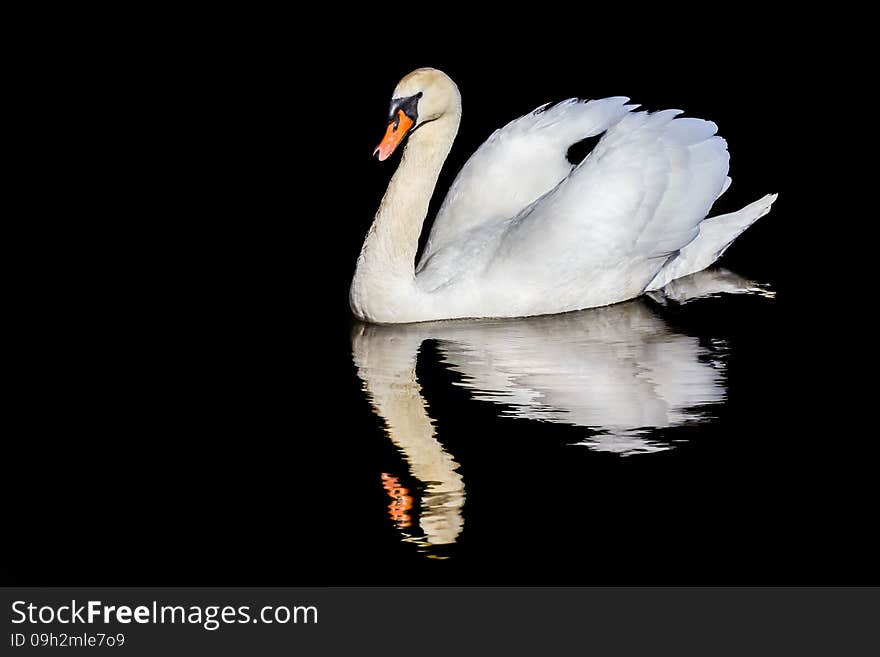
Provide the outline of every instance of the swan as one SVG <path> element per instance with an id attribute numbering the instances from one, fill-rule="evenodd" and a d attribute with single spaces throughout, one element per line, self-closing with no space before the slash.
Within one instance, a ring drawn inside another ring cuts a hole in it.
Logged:
<path id="1" fill-rule="evenodd" d="M 422 67 L 403 77 L 393 92 L 386 134 L 374 153 L 383 162 L 408 137 L 401 157 L 362 246 L 348 295 L 353 314 L 362 321 L 391 324 L 467 318 L 505 318 L 554 314 L 618 303 L 664 287 L 671 281 L 702 270 L 714 262 L 743 230 L 767 213 L 778 195 L 770 194 L 734 213 L 706 218 L 714 201 L 729 187 L 727 147 L 713 122 L 680 116 L 679 110 L 644 113 L 622 96 L 589 101 L 570 99 L 554 105 L 545 105 L 497 130 L 468 160 L 452 184 L 438 212 L 419 263 L 415 263 L 419 238 L 437 179 L 457 133 L 462 115 L 461 95 L 454 81 L 440 70 Z M 565 156 L 572 143 L 604 133 L 594 149 L 579 165 L 572 166 Z"/>

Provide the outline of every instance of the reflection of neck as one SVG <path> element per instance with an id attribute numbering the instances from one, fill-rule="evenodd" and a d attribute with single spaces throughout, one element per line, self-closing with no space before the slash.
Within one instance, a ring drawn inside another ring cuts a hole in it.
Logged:
<path id="1" fill-rule="evenodd" d="M 461 508 L 464 502 L 464 486 L 461 476 L 455 469 L 459 466 L 435 438 L 435 431 L 428 414 L 415 371 L 417 353 L 422 337 L 416 333 L 389 340 L 387 335 L 373 332 L 373 327 L 364 327 L 353 341 L 353 353 L 356 366 L 375 411 L 385 422 L 388 436 L 403 453 L 409 463 L 412 475 L 426 485 L 421 502 L 422 511 L 419 522 L 428 542 L 432 544 L 447 544 L 455 541 L 462 528 Z"/>
<path id="2" fill-rule="evenodd" d="M 357 316 L 374 321 L 413 321 L 419 318 L 413 315 L 417 294 L 414 284 L 414 263 L 420 233 L 439 174 L 457 132 L 460 120 L 460 111 L 453 111 L 422 125 L 411 134 L 398 167 L 390 182 L 362 248 L 350 293 L 351 306 Z"/>

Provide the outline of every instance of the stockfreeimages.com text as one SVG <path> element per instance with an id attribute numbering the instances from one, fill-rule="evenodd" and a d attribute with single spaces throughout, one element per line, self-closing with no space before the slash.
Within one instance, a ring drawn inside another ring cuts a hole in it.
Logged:
<path id="1" fill-rule="evenodd" d="M 319 612 L 315 606 L 295 605 L 264 606 L 253 613 L 250 606 L 213 605 L 203 606 L 163 605 L 155 601 L 148 605 L 112 605 L 99 601 L 92 600 L 80 603 L 73 599 L 69 604 L 55 605 L 38 605 L 20 600 L 12 603 L 12 624 L 79 624 L 165 624 L 191 624 L 200 625 L 211 632 L 224 624 L 241 624 L 252 623 L 275 624 L 317 624 Z"/>

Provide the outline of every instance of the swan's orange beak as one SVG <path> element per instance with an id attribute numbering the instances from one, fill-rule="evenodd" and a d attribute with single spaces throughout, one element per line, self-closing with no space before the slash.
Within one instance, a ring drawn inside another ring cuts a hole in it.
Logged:
<path id="1" fill-rule="evenodd" d="M 413 120 L 405 114 L 402 110 L 398 110 L 397 117 L 389 122 L 386 132 L 384 137 L 373 153 L 374 155 L 378 154 L 378 159 L 382 161 L 386 160 L 394 151 L 401 142 L 413 124 Z"/>

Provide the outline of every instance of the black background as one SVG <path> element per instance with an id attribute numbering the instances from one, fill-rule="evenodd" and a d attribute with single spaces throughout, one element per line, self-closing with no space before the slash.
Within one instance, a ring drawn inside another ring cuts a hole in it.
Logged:
<path id="1" fill-rule="evenodd" d="M 445 25 L 390 5 L 377 8 L 373 24 L 339 8 L 309 16 L 56 16 L 27 22 L 28 39 L 16 56 L 25 149 L 11 181 L 24 202 L 15 211 L 14 255 L 22 259 L 10 281 L 24 308 L 13 316 L 22 334 L 11 346 L 24 364 L 14 372 L 6 471 L 3 581 L 23 585 L 694 584 L 877 584 L 873 435 L 863 419 L 866 384 L 840 366 L 866 367 L 867 303 L 853 301 L 848 252 L 836 243 L 866 218 L 850 169 L 859 139 L 851 136 L 858 97 L 848 81 L 860 57 L 827 40 L 843 33 L 833 22 L 779 21 L 741 7 L 734 16 L 671 10 L 656 16 L 624 7 L 572 29 L 560 6 L 532 13 L 514 27 L 453 11 Z M 598 454 L 560 458 L 560 443 L 533 440 L 534 425 L 501 420 L 490 406 L 467 402 L 429 344 L 418 367 L 425 394 L 468 481 L 467 528 L 454 559 L 429 562 L 396 539 L 377 478 L 382 469 L 405 467 L 369 411 L 350 360 L 347 291 L 360 243 L 398 158 L 380 164 L 369 157 L 383 131 L 389 97 L 399 77 L 420 66 L 441 67 L 459 84 L 464 103 L 462 128 L 437 188 L 444 191 L 465 159 L 495 128 L 549 100 L 626 95 L 651 110 L 673 107 L 716 122 L 730 146 L 733 184 L 716 209 L 729 212 L 771 191 L 781 195 L 771 214 L 748 231 L 726 255 L 724 264 L 779 291 L 774 304 L 744 298 L 667 311 L 666 321 L 694 332 L 707 327 L 736 346 L 728 377 L 729 402 L 712 434 L 655 456 L 628 459 Z"/>

